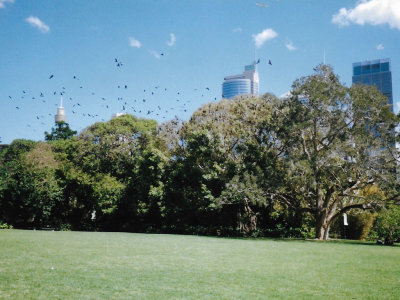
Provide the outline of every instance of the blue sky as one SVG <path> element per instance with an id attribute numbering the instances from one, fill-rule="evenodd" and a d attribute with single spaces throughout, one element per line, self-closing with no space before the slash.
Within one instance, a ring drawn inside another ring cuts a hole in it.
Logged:
<path id="1" fill-rule="evenodd" d="M 17 138 L 43 140 L 45 131 L 51 131 L 61 92 L 70 128 L 80 131 L 95 122 L 109 120 L 113 113 L 126 112 L 163 122 L 177 116 L 186 120 L 201 104 L 221 100 L 221 86 L 224 76 L 242 73 L 244 65 L 251 63 L 255 57 L 262 59 L 258 66 L 261 93 L 270 92 L 280 96 L 289 91 L 294 80 L 302 76 L 311 74 L 314 67 L 323 62 L 324 52 L 328 63 L 339 76 L 342 83 L 351 85 L 352 63 L 374 58 L 390 58 L 392 63 L 393 91 L 395 111 L 399 111 L 400 83 L 400 1 L 396 0 L 295 0 L 138 0 L 134 1 L 122 0 L 0 0 L 0 142 L 6 144 Z"/>

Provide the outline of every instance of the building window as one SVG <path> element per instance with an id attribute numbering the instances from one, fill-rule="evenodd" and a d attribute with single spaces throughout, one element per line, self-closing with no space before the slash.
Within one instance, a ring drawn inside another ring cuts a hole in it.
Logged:
<path id="1" fill-rule="evenodd" d="M 356 67 L 355 66 L 353 70 L 355 77 L 357 75 L 361 75 L 361 66 L 357 66 Z"/>
<path id="2" fill-rule="evenodd" d="M 364 65 L 366 66 L 362 66 L 362 74 L 366 74 L 370 73 L 371 67 L 371 65 Z"/>
<path id="3" fill-rule="evenodd" d="M 380 64 L 373 64 L 372 67 L 372 73 L 380 72 Z"/>
<path id="4" fill-rule="evenodd" d="M 386 63 L 382 63 L 381 66 L 381 70 L 382 72 L 386 72 L 389 71 L 389 64 L 387 61 Z"/>

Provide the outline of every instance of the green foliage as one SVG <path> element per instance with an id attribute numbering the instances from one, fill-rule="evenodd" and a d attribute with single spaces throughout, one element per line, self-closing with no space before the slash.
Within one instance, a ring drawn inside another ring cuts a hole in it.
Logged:
<path id="1" fill-rule="evenodd" d="M 77 131 L 70 129 L 69 124 L 63 121 L 55 123 L 55 127 L 53 127 L 51 132 L 49 134 L 46 130 L 45 135 L 45 140 L 47 141 L 62 140 L 70 139 L 77 134 Z"/>
<path id="2" fill-rule="evenodd" d="M 284 185 L 274 192 L 277 198 L 295 209 L 306 210 L 314 216 L 316 225 L 316 238 L 328 239 L 330 226 L 336 218 L 349 210 L 357 208 L 368 208 L 381 202 L 383 198 L 373 194 L 360 197 L 359 192 L 374 185 L 386 185 L 395 181 L 393 174 L 394 162 L 390 136 L 396 120 L 394 115 L 390 113 L 386 98 L 372 86 L 354 86 L 348 89 L 340 83 L 338 78 L 329 66 L 321 65 L 315 69 L 315 74 L 296 80 L 290 98 L 283 102 L 281 110 L 283 117 L 282 126 L 277 127 L 278 145 L 284 156 L 286 175 Z M 387 188 L 386 193 L 393 195 L 397 193 L 395 188 Z"/>
<path id="3" fill-rule="evenodd" d="M 0 222 L 0 229 L 13 229 L 13 226 L 8 224 L 1 221 Z"/>
<path id="4" fill-rule="evenodd" d="M 22 163 L 25 154 L 34 148 L 37 143 L 33 141 L 25 140 L 16 140 L 11 143 L 9 147 L 5 148 L 0 154 L 0 218 L 6 222 L 15 225 L 16 222 L 25 223 L 26 225 L 26 218 L 21 218 L 22 211 L 20 207 L 24 207 L 24 199 L 23 195 L 26 184 L 20 184 L 30 179 L 23 175 L 24 170 Z"/>
<path id="5" fill-rule="evenodd" d="M 108 173 L 120 179 L 131 177 L 137 159 L 146 148 L 152 146 L 156 136 L 156 129 L 157 123 L 153 120 L 139 119 L 131 115 L 124 115 L 105 122 L 96 123 L 80 133 L 79 139 L 90 143 L 90 149 L 89 151 L 92 155 L 93 161 L 96 162 L 98 170 L 103 173 Z"/>
<path id="6" fill-rule="evenodd" d="M 50 225 L 54 225 L 52 221 L 52 211 L 58 207 L 58 203 L 62 200 L 62 190 L 58 183 L 56 176 L 56 171 L 58 164 L 54 158 L 50 145 L 43 143 L 37 143 L 35 148 L 21 156 L 19 160 L 19 168 L 10 181 L 10 186 L 13 192 L 13 197 L 15 202 L 12 206 L 20 205 L 22 215 L 18 215 L 26 220 L 30 226 L 37 226 L 42 227 Z"/>
<path id="7" fill-rule="evenodd" d="M 356 221 L 357 234 L 354 239 L 363 240 L 365 240 L 369 234 L 373 225 L 375 218 L 375 214 L 371 213 L 366 213 L 362 214 L 359 214 Z"/>
<path id="8" fill-rule="evenodd" d="M 266 132 L 261 126 L 271 118 L 271 105 L 277 101 L 276 97 L 267 94 L 264 98 L 249 98 L 229 100 L 223 100 L 217 103 L 205 104 L 195 112 L 189 122 L 183 124 L 178 134 L 176 150 L 171 154 L 176 159 L 172 161 L 170 177 L 166 185 L 166 198 L 171 200 L 167 204 L 168 215 L 172 216 L 172 220 L 189 224 L 213 227 L 224 226 L 228 228 L 241 228 L 246 235 L 257 229 L 256 215 L 261 215 L 260 204 L 266 202 L 266 198 L 260 196 L 264 191 L 258 187 L 262 182 L 270 180 L 270 177 L 266 178 L 260 168 L 255 169 L 255 160 L 266 158 L 264 145 L 257 149 L 261 154 L 251 147 Z M 235 182 L 239 182 L 243 178 L 247 178 L 248 197 L 252 199 L 249 203 L 235 188 Z M 248 220 L 250 213 L 253 225 L 249 227 Z M 258 203 L 251 203 L 254 199 Z"/>
<path id="9" fill-rule="evenodd" d="M 166 222 L 168 226 L 177 225 L 183 228 L 184 224 L 192 226 L 197 225 L 202 226 L 215 224 L 215 219 L 213 220 L 215 209 L 215 197 L 219 195 L 224 185 L 225 169 L 226 160 L 225 160 L 219 139 L 208 132 L 204 130 L 186 132 L 182 137 L 184 141 L 184 146 L 176 150 L 175 158 L 171 163 L 169 174 L 165 187 L 165 211 L 168 216 Z"/>
<path id="10" fill-rule="evenodd" d="M 254 207 L 261 206 L 267 206 L 265 194 L 257 183 L 257 178 L 247 173 L 245 173 L 238 176 L 234 176 L 229 183 L 227 183 L 225 188 L 218 199 L 219 205 L 224 206 L 230 205 L 238 208 L 238 228 L 247 235 L 254 233 L 257 229 L 257 212 Z"/>
<path id="11" fill-rule="evenodd" d="M 97 203 L 100 209 L 102 214 L 109 214 L 115 211 L 117 207 L 122 195 L 125 188 L 125 185 L 117 180 L 116 178 L 112 177 L 108 174 L 104 175 L 100 174 L 94 178 L 93 187 L 93 198 L 97 200 Z"/>
<path id="12" fill-rule="evenodd" d="M 348 214 L 348 226 L 346 226 L 346 238 L 356 240 L 365 240 L 369 235 L 375 220 L 376 213 L 356 211 Z M 340 224 L 341 230 L 343 230 L 343 222 L 342 218 L 337 218 Z"/>
<path id="13" fill-rule="evenodd" d="M 17 140 L 0 152 L 0 219 L 18 228 L 47 227 L 72 230 L 98 230 L 181 233 L 219 235 L 309 237 L 328 238 L 331 225 L 345 212 L 358 208 L 364 209 L 379 208 L 387 201 L 394 200 L 400 188 L 395 176 L 395 162 L 399 154 L 393 147 L 396 137 L 394 129 L 400 120 L 390 112 L 385 99 L 374 87 L 356 86 L 348 88 L 341 84 L 329 66 L 322 65 L 315 68 L 315 73 L 295 81 L 290 96 L 286 99 L 279 99 L 270 93 L 258 98 L 248 97 L 203 104 L 187 122 L 177 118 L 159 125 L 156 121 L 124 115 L 106 122 L 95 123 L 84 130 L 77 136 L 66 123 L 57 123 L 50 134 L 46 132 L 46 143 Z M 360 229 L 357 237 L 363 238 L 373 219 L 357 216 L 354 221 Z"/>
<path id="14" fill-rule="evenodd" d="M 72 229 L 72 225 L 68 223 L 64 223 L 60 224 L 58 229 L 61 231 L 71 231 Z"/>
<path id="15" fill-rule="evenodd" d="M 400 241 L 400 206 L 396 205 L 389 205 L 378 212 L 375 223 L 373 229 L 372 236 L 384 240 L 386 244 L 390 245 L 396 241 Z"/>

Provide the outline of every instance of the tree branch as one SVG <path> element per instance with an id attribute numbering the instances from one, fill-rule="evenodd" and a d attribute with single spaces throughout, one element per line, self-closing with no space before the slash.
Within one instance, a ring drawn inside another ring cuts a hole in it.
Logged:
<path id="1" fill-rule="evenodd" d="M 363 203 L 364 204 L 357 204 L 349 205 L 345 207 L 344 207 L 332 217 L 332 221 L 342 214 L 352 209 L 357 208 L 365 210 L 373 208 L 371 204 L 367 204 Z"/>

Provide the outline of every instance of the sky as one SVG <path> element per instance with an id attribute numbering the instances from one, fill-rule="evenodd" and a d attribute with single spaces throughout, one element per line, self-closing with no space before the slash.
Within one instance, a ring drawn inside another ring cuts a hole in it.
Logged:
<path id="1" fill-rule="evenodd" d="M 221 100 L 221 88 L 224 76 L 240 74 L 248 64 L 259 58 L 260 94 L 269 93 L 281 96 L 290 91 L 292 83 L 298 78 L 312 74 L 315 67 L 324 61 L 331 65 L 343 84 L 351 86 L 352 63 L 372 59 L 391 58 L 393 93 L 395 112 L 400 111 L 400 0 L 133 0 L 0 0 L 0 143 L 10 143 L 15 139 L 44 140 L 44 131 L 51 131 L 61 96 L 70 128 L 79 132 L 96 122 L 108 121 L 114 113 L 129 113 L 139 117 L 155 119 L 160 123 L 178 117 L 187 121 L 194 111 L 204 104 Z"/>

